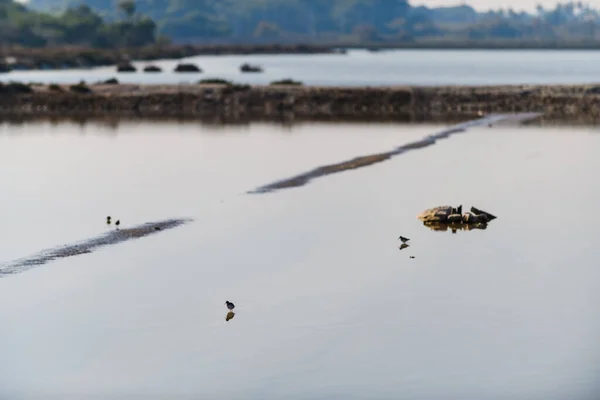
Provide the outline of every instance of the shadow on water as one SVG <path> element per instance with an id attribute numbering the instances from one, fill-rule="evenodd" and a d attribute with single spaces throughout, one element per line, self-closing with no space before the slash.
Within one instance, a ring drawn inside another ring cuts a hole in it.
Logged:
<path id="1" fill-rule="evenodd" d="M 361 168 L 385 161 L 393 157 L 411 150 L 420 149 L 433 145 L 440 139 L 444 139 L 449 137 L 453 134 L 466 131 L 469 127 L 482 126 L 505 122 L 515 122 L 519 123 L 539 117 L 542 113 L 518 113 L 516 114 L 494 114 L 478 119 L 452 126 L 436 134 L 430 135 L 420 140 L 406 144 L 390 151 L 381 153 L 357 157 L 349 160 L 334 164 L 319 167 L 305 173 L 269 184 L 248 192 L 248 194 L 265 193 L 287 188 L 303 186 L 308 183 L 312 179 L 353 169 Z"/>
<path id="2" fill-rule="evenodd" d="M 43 251 L 33 256 L 17 260 L 4 264 L 0 264 L 0 278 L 5 275 L 17 274 L 59 258 L 63 258 L 90 253 L 99 248 L 143 237 L 177 227 L 185 223 L 192 221 L 191 219 L 173 219 L 163 221 L 148 223 L 131 228 L 115 230 L 95 238 L 92 238 L 82 242 L 70 245 L 57 247 Z"/>

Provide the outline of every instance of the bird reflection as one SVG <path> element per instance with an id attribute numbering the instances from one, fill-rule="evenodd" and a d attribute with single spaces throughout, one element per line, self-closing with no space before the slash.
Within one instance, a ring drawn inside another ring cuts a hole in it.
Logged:
<path id="1" fill-rule="evenodd" d="M 399 250 L 403 250 L 411 246 L 405 243 L 404 243 L 402 244 L 399 246 L 398 245 Z"/>
<path id="2" fill-rule="evenodd" d="M 228 321 L 234 318 L 235 314 L 233 311 L 229 311 L 226 315 L 226 316 L 225 320 Z"/>

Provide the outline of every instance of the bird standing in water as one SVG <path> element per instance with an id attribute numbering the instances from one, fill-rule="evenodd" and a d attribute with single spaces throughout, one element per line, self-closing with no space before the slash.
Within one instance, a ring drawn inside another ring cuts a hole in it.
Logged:
<path id="1" fill-rule="evenodd" d="M 115 224 L 117 228 L 118 229 L 119 229 L 120 221 L 121 220 L 117 220 L 115 223 Z"/>
<path id="2" fill-rule="evenodd" d="M 106 221 L 107 224 L 111 224 L 111 217 L 109 216 L 107 216 Z"/>
<path id="3" fill-rule="evenodd" d="M 229 310 L 233 310 L 235 307 L 235 306 L 232 302 L 226 301 L 225 305 L 226 305 Z"/>
<path id="4" fill-rule="evenodd" d="M 401 236 L 399 238 L 400 241 L 401 239 L 402 243 L 405 243 L 409 241 L 411 239 Z"/>

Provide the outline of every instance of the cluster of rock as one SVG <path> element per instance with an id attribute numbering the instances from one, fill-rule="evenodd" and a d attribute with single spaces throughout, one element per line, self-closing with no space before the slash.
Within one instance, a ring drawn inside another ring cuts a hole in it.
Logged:
<path id="1" fill-rule="evenodd" d="M 427 225 L 434 224 L 454 224 L 459 225 L 464 224 L 468 225 L 477 224 L 486 224 L 498 217 L 491 214 L 471 206 L 470 212 L 462 213 L 462 205 L 457 207 L 447 206 L 442 206 L 426 210 L 416 217 Z"/>
<path id="2" fill-rule="evenodd" d="M 199 73 L 203 72 L 201 68 L 196 65 L 192 63 L 180 63 L 174 68 L 174 72 L 192 72 Z M 128 62 L 124 62 L 117 64 L 116 71 L 122 73 L 129 72 L 137 72 L 137 68 L 132 64 Z M 161 68 L 155 65 L 148 65 L 143 68 L 144 72 L 152 73 L 163 72 Z"/>

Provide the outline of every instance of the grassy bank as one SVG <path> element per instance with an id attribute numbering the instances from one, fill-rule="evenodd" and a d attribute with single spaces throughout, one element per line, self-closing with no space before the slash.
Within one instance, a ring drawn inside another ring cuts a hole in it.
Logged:
<path id="1" fill-rule="evenodd" d="M 297 82 L 291 84 L 275 84 L 267 86 L 236 85 L 227 83 L 207 83 L 192 85 L 144 85 L 118 84 L 40 85 L 6 84 L 0 86 L 0 117 L 38 116 L 123 117 L 220 119 L 225 120 L 357 120 L 435 121 L 472 119 L 486 113 L 543 112 L 546 119 L 569 121 L 585 120 L 593 123 L 600 118 L 600 86 L 590 85 L 454 87 L 449 86 L 429 87 L 393 87 L 371 88 L 315 87 L 304 86 Z"/>

